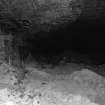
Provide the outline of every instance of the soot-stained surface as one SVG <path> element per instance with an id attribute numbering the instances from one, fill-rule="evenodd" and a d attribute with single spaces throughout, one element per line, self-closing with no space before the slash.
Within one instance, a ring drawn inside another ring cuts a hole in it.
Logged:
<path id="1" fill-rule="evenodd" d="M 59 29 L 55 31 L 47 32 L 41 32 L 36 34 L 36 37 L 30 38 L 25 38 L 26 46 L 24 46 L 24 52 L 26 55 L 27 57 L 29 52 L 31 52 L 32 55 L 38 59 L 39 58 L 41 58 L 41 56 L 48 58 L 48 59 L 50 63 L 51 59 L 56 61 L 57 60 L 63 59 L 64 55 L 67 59 L 67 56 L 69 61 L 74 58 L 75 59 L 83 59 L 88 62 L 89 60 L 93 59 L 94 64 L 100 64 L 104 63 L 105 60 L 104 59 L 105 55 L 104 57 L 105 50 L 104 43 L 105 45 L 104 38 L 104 24 L 100 23 L 99 25 L 97 22 L 81 21 L 77 20 L 79 21 L 74 22 L 70 27 L 62 28 L 64 29 Z M 22 49 L 22 51 L 19 52 L 23 52 L 23 51 L 23 47 L 19 47 Z M 43 58 L 42 62 L 44 60 Z M 45 36 L 47 37 L 44 37 Z"/>
<path id="2" fill-rule="evenodd" d="M 44 19 L 43 20 L 48 22 L 50 17 L 52 23 L 52 17 L 56 20 L 52 15 L 53 12 L 52 9 L 57 10 L 59 6 L 57 4 L 57 8 L 49 2 L 47 2 L 47 6 L 43 5 L 43 1 L 40 7 L 38 3 L 34 1 L 34 7 L 32 6 L 33 4 L 32 0 L 29 5 L 28 0 L 26 2 L 24 1 L 20 1 L 12 2 L 9 0 L 9 2 L 5 2 L 4 0 L 1 1 L 0 2 L 1 7 L 0 10 L 0 22 L 1 30 L 6 33 L 12 34 L 14 37 L 14 46 L 19 49 L 20 56 L 22 60 L 27 61 L 27 59 L 30 59 L 30 61 L 36 61 L 39 63 L 46 63 L 44 64 L 51 63 L 57 64 L 60 62 L 69 62 L 82 63 L 95 65 L 99 64 L 103 64 L 105 61 L 105 50 L 104 43 L 105 45 L 104 37 L 105 15 L 104 17 L 105 10 L 104 12 L 105 3 L 103 0 L 97 1 L 99 0 L 93 0 L 95 1 L 87 0 L 89 1 L 82 0 L 71 2 L 70 7 L 71 8 L 72 6 L 72 16 L 76 14 L 76 19 L 71 20 L 71 14 L 69 14 L 69 18 L 67 13 L 66 16 L 66 23 L 64 18 L 57 18 L 57 22 L 60 24 L 55 24 L 54 20 L 53 25 L 49 23 L 50 24 L 39 24 L 40 19 Z M 47 11 L 45 10 L 50 10 L 51 9 L 51 13 L 43 14 Z M 60 11 L 60 13 L 58 17 L 62 15 L 65 12 Z M 31 54 L 31 58 L 27 56 Z M 48 16 L 47 19 L 45 15 L 49 15 Z M 51 6 L 52 8 L 48 8 Z M 80 10 L 82 11 L 78 11 L 78 9 Z M 61 7 L 60 10 L 62 10 Z M 61 21 L 61 23 L 58 22 Z"/>

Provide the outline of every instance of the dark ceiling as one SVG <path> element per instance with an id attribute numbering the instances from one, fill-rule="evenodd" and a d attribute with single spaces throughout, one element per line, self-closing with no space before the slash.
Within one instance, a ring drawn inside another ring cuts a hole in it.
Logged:
<path id="1" fill-rule="evenodd" d="M 5 0 L 1 0 L 0 3 L 0 29 L 6 33 L 12 33 L 16 39 L 19 46 L 21 54 L 23 54 L 22 53 L 27 55 L 28 52 L 31 52 L 33 56 L 40 55 L 47 55 L 51 56 L 55 55 L 57 56 L 65 51 L 72 51 L 84 53 L 93 56 L 98 57 L 97 60 L 103 59 L 104 61 L 105 55 L 104 56 L 105 50 L 105 40 L 104 36 L 105 32 L 104 30 L 105 24 L 105 1 L 101 0 L 83 0 L 82 12 L 78 18 L 74 21 L 71 22 L 70 20 L 66 22 L 62 22 L 62 23 L 57 25 L 45 24 L 39 24 L 39 17 L 38 13 L 40 10 L 39 8 L 38 11 L 34 11 L 35 15 L 34 13 L 33 15 L 31 13 L 33 13 L 33 7 L 29 5 L 23 3 L 26 1 L 22 1 L 21 5 L 17 2 L 18 5 L 14 5 L 14 2 L 12 3 L 13 5 L 9 5 L 9 7 L 11 7 L 12 12 L 7 8 L 7 4 Z M 24 45 L 19 44 L 21 42 L 20 40 L 24 41 Z M 30 18 L 33 19 L 34 17 L 34 20 L 30 22 Z M 9 2 L 7 3 L 11 4 L 10 1 L 12 0 L 8 0 Z M 33 16 L 31 17 L 30 16 L 30 14 Z"/>

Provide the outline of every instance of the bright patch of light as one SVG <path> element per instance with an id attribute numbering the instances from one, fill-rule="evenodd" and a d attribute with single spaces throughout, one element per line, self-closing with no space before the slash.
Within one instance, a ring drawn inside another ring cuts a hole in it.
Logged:
<path id="1" fill-rule="evenodd" d="M 12 102 L 10 101 L 5 104 L 6 105 L 16 105 Z"/>

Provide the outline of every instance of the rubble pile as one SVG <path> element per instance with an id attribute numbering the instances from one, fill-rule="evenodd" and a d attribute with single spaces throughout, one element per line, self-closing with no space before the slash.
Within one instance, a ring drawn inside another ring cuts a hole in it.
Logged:
<path id="1" fill-rule="evenodd" d="M 25 74 L 21 71 L 23 70 L 12 66 L 5 63 L 1 63 L 3 64 L 0 64 L 0 105 L 51 105 L 76 105 L 104 105 L 105 101 L 105 79 L 91 71 L 87 69 L 82 69 L 81 71 L 77 71 L 73 73 L 70 75 L 65 79 L 66 76 L 63 76 L 63 79 L 52 77 L 50 78 L 51 75 L 46 74 L 48 73 L 43 73 L 43 71 L 39 71 L 35 69 L 35 70 L 25 76 Z M 48 76 L 49 76 L 49 78 L 45 78 Z M 60 76 L 62 75 L 57 75 Z M 39 80 L 38 78 L 39 75 Z"/>

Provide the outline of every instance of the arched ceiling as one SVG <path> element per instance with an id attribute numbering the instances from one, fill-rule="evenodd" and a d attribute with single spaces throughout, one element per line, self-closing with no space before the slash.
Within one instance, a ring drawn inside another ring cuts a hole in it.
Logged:
<path id="1" fill-rule="evenodd" d="M 83 5 L 83 1 L 81 0 L 0 0 L 0 24 L 1 28 L 2 28 L 7 31 L 23 33 L 23 34 L 29 32 L 27 33 L 32 33 L 32 34 L 42 30 L 48 30 L 51 26 L 51 28 L 56 26 L 57 25 L 64 23 L 71 22 L 77 19 L 78 17 L 81 13 Z"/>

